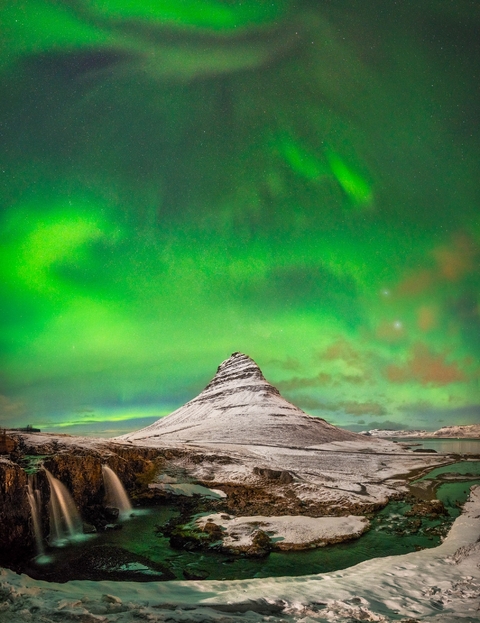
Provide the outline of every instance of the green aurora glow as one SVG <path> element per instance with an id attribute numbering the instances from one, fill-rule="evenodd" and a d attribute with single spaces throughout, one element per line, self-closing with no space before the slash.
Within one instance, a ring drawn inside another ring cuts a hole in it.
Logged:
<path id="1" fill-rule="evenodd" d="M 306 411 L 339 425 L 360 429 L 385 426 L 436 428 L 442 425 L 475 423 L 480 420 L 479 181 L 478 99 L 474 79 L 480 68 L 477 35 L 480 11 L 468 2 L 357 2 L 194 0 L 135 1 L 131 0 L 25 0 L 0 7 L 1 133 L 1 353 L 0 426 L 33 425 L 51 431 L 112 435 L 144 426 L 195 396 L 209 381 L 221 361 L 237 350 L 251 355 L 283 395 Z"/>

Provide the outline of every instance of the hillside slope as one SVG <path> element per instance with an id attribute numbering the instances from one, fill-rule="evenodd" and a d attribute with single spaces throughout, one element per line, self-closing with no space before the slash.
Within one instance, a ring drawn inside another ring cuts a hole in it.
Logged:
<path id="1" fill-rule="evenodd" d="M 310 416 L 283 398 L 275 387 L 266 381 L 259 367 L 249 356 L 236 352 L 220 365 L 214 378 L 198 396 L 167 416 L 141 430 L 121 436 L 119 440 L 140 442 L 158 437 L 159 443 L 165 441 L 189 443 L 215 443 L 288 447 L 306 447 L 336 441 L 362 441 L 362 436 L 333 426 L 321 418 Z"/>

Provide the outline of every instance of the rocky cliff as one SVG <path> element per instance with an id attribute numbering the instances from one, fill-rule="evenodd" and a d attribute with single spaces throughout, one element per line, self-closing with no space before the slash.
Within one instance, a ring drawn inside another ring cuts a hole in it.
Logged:
<path id="1" fill-rule="evenodd" d="M 28 474 L 35 474 L 35 487 L 40 491 L 42 503 L 41 513 L 45 536 L 49 532 L 47 507 L 51 492 L 42 466 L 47 469 L 67 487 L 85 522 L 95 524 L 103 521 L 102 513 L 105 493 L 101 465 L 106 464 L 115 471 L 126 488 L 131 492 L 141 490 L 149 473 L 154 472 L 160 458 L 158 451 L 151 449 L 115 447 L 104 440 L 98 440 L 85 446 L 80 440 L 76 442 L 71 439 L 44 435 L 19 435 L 15 436 L 15 450 L 8 456 L 0 457 L 0 562 L 7 559 L 11 562 L 24 557 L 33 547 L 33 527 L 27 493 Z"/>
<path id="2" fill-rule="evenodd" d="M 6 457 L 0 457 L 0 556 L 10 556 L 15 549 L 20 556 L 33 545 L 33 535 L 30 525 L 30 510 L 26 494 L 27 480 L 27 474 L 20 466 Z"/>
<path id="3" fill-rule="evenodd" d="M 7 435 L 5 430 L 1 431 L 0 429 L 0 454 L 9 454 L 15 450 L 17 444 L 15 440 L 11 436 Z"/>

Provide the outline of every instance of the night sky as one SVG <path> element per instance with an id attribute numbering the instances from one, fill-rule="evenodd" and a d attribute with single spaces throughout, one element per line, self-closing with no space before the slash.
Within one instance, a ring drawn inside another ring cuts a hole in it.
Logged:
<path id="1" fill-rule="evenodd" d="M 373 428 L 436 428 L 450 424 L 471 424 L 480 421 L 480 275 L 479 144 L 480 6 L 468 0 L 350 0 L 290 2 L 286 0 L 11 0 L 0 7 L 0 35 L 1 352 L 0 427 L 34 425 L 46 431 L 110 436 L 142 427 L 196 396 L 213 376 L 218 365 L 236 350 L 250 355 L 282 394 L 307 412 L 354 430 Z"/>

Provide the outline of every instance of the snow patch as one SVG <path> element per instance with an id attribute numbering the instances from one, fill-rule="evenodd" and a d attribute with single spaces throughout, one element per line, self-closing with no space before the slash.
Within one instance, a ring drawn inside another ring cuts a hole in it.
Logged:
<path id="1" fill-rule="evenodd" d="M 325 517 L 315 518 L 304 516 L 280 516 L 276 517 L 256 516 L 234 517 L 223 514 L 211 514 L 197 519 L 195 523 L 203 531 L 207 523 L 213 523 L 220 527 L 224 530 L 223 545 L 227 547 L 242 548 L 250 548 L 259 529 L 266 533 L 270 537 L 275 549 L 285 550 L 302 549 L 309 547 L 318 546 L 358 537 L 368 529 L 369 523 L 365 517 L 354 516 L 340 517 Z"/>

